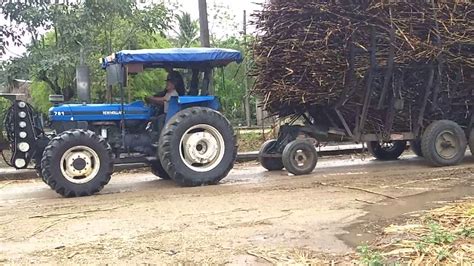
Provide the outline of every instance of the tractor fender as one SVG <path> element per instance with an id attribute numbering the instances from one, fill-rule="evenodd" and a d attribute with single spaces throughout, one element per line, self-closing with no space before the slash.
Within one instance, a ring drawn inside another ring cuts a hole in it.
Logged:
<path id="1" fill-rule="evenodd" d="M 166 118 L 166 122 L 170 120 L 173 116 L 182 110 L 192 107 L 204 107 L 212 109 L 216 111 L 220 111 L 221 105 L 218 97 L 214 96 L 183 96 L 177 97 L 175 96 L 170 98 L 168 112 Z"/>

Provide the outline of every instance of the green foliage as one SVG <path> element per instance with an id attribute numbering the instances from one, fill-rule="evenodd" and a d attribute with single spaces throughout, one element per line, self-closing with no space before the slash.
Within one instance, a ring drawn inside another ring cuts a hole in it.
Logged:
<path id="1" fill-rule="evenodd" d="M 199 35 L 199 28 L 197 20 L 192 20 L 191 15 L 188 13 L 184 12 L 179 15 L 175 16 L 178 22 L 179 31 L 178 32 L 178 39 L 177 43 L 179 47 L 190 47 L 198 45 Z"/>
<path id="2" fill-rule="evenodd" d="M 145 98 L 143 97 L 149 96 L 155 94 L 160 91 L 164 90 L 165 80 L 167 75 L 165 71 L 160 69 L 154 70 L 148 70 L 133 77 L 129 81 L 129 88 L 136 88 L 131 90 L 131 100 L 141 100 Z"/>
<path id="3" fill-rule="evenodd" d="M 423 237 L 422 242 L 428 244 L 442 245 L 443 244 L 449 244 L 455 241 L 457 237 L 453 234 L 445 230 L 443 227 L 436 223 L 431 223 L 429 226 L 430 232 L 429 234 Z"/>
<path id="4" fill-rule="evenodd" d="M 261 131 L 255 131 L 253 132 L 237 133 L 239 152 L 249 152 L 259 150 L 264 141 L 265 137 L 262 133 Z"/>
<path id="5" fill-rule="evenodd" d="M 364 265 L 375 266 L 379 266 L 383 265 L 383 259 L 382 255 L 378 252 L 372 249 L 367 245 L 362 245 L 364 246 L 359 246 L 357 249 L 360 259 L 360 263 Z"/>
<path id="6" fill-rule="evenodd" d="M 459 236 L 469 238 L 474 238 L 474 228 L 470 227 L 464 227 L 464 229 L 463 227 L 459 233 L 458 232 Z"/>
<path id="7" fill-rule="evenodd" d="M 35 108 L 38 111 L 44 114 L 47 114 L 49 109 L 52 105 L 49 101 L 49 95 L 53 93 L 52 92 L 48 85 L 44 82 L 39 81 L 35 81 L 30 85 L 30 89 L 32 98 L 32 104 Z"/>
<path id="8" fill-rule="evenodd" d="M 123 49 L 164 48 L 179 46 L 190 47 L 198 45 L 199 28 L 197 22 L 188 14 L 179 11 L 179 6 L 152 5 L 146 8 L 138 9 L 134 0 L 84 0 L 74 4 L 45 4 L 46 1 L 27 1 L 23 4 L 18 1 L 11 1 L 0 7 L 3 16 L 14 22 L 12 27 L 1 28 L 5 38 L 0 45 L 9 42 L 18 43 L 20 37 L 28 33 L 34 38 L 27 46 L 27 53 L 22 57 L 14 59 L 0 68 L 0 75 L 3 74 L 0 83 L 7 84 L 16 78 L 34 80 L 33 86 L 34 104 L 40 111 L 46 112 L 50 106 L 47 95 L 52 93 L 65 95 L 66 101 L 74 102 L 76 84 L 75 77 L 75 70 L 80 61 L 80 54 L 84 54 L 84 63 L 89 66 L 91 73 L 91 94 L 93 102 L 106 102 L 106 72 L 99 67 L 99 59 Z M 245 111 L 242 103 L 246 93 L 246 81 L 245 64 L 251 63 L 247 60 L 243 65 L 231 64 L 223 71 L 216 69 L 214 79 L 216 95 L 220 97 L 225 113 L 234 124 L 243 124 L 245 120 Z M 232 48 L 247 53 L 243 38 L 237 30 L 235 20 L 225 6 L 209 6 L 212 47 Z M 161 70 L 145 70 L 144 72 L 129 77 L 126 99 L 137 100 L 162 90 L 165 84 L 166 73 Z M 164 34 L 176 23 L 176 40 L 169 39 Z M 216 34 L 216 27 L 226 28 L 229 34 L 222 38 Z M 118 98 L 118 89 L 114 88 L 112 92 L 112 98 Z M 38 29 L 44 28 L 47 33 L 41 35 Z M 249 88 L 253 82 L 249 78 Z"/>
<path id="9" fill-rule="evenodd" d="M 3 132 L 4 126 L 4 121 L 6 112 L 11 105 L 11 102 L 4 98 L 0 97 L 0 138 L 4 136 L 3 135 L 1 132 Z"/>
<path id="10" fill-rule="evenodd" d="M 226 115 L 234 124 L 244 124 L 245 120 L 245 112 L 243 102 L 244 97 L 246 97 L 246 90 L 247 74 L 245 71 L 245 62 L 241 64 L 231 64 L 223 69 L 216 69 L 214 76 L 214 86 L 215 94 L 219 97 Z M 217 47 L 222 47 L 239 50 L 244 53 L 245 53 L 244 45 L 242 40 L 238 38 L 233 37 L 217 43 Z"/>
<path id="11" fill-rule="evenodd" d="M 438 261 L 442 261 L 446 259 L 451 255 L 449 251 L 449 250 L 443 248 L 439 250 L 437 254 L 437 259 Z"/>
<path id="12" fill-rule="evenodd" d="M 66 100 L 73 99 L 75 90 L 75 68 L 79 63 L 82 50 L 85 61 L 93 71 L 93 92 L 94 100 L 104 100 L 105 93 L 104 70 L 99 73 L 98 59 L 117 50 L 141 48 L 143 39 L 150 39 L 155 40 L 162 39 L 171 19 L 171 13 L 161 4 L 153 5 L 145 9 L 138 9 L 134 0 L 86 0 L 76 4 L 54 4 L 48 5 L 40 1 L 26 1 L 29 3 L 21 3 L 17 1 L 8 2 L 2 10 L 3 15 L 18 26 L 14 29 L 9 29 L 13 34 L 18 31 L 33 34 L 33 42 L 27 46 L 28 53 L 21 60 L 27 62 L 27 67 L 18 69 L 27 69 L 28 78 L 44 82 L 57 94 L 63 94 Z M 46 35 L 38 36 L 36 29 L 42 27 L 48 30 Z M 7 71 L 8 75 L 12 78 L 18 78 L 18 71 Z"/>
<path id="13" fill-rule="evenodd" d="M 437 260 L 440 261 L 444 260 L 450 256 L 449 250 L 445 249 L 444 246 L 453 243 L 457 239 L 456 235 L 446 230 L 440 225 L 432 221 L 428 226 L 430 231 L 427 235 L 423 236 L 419 242 L 415 246 L 419 253 L 426 253 L 429 247 L 438 246 L 440 247 L 437 252 Z M 468 230 L 463 230 L 457 234 L 463 236 L 468 236 L 471 232 Z"/>

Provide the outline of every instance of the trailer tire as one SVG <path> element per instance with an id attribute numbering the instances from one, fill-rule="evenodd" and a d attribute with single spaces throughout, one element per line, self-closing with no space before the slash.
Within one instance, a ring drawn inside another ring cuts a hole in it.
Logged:
<path id="1" fill-rule="evenodd" d="M 269 171 L 279 171 L 283 169 L 284 167 L 282 160 L 282 158 L 265 157 L 265 154 L 270 150 L 271 150 L 277 141 L 277 140 L 273 139 L 265 142 L 261 147 L 258 157 L 259 161 L 262 166 L 263 167 Z"/>
<path id="2" fill-rule="evenodd" d="M 174 115 L 166 125 L 160 137 L 158 148 L 159 158 L 164 168 L 171 178 L 180 185 L 190 187 L 216 184 L 225 177 L 226 177 L 233 167 L 237 154 L 236 140 L 233 129 L 228 120 L 218 112 L 209 108 L 199 107 L 192 107 L 183 110 Z"/>
<path id="3" fill-rule="evenodd" d="M 98 192 L 109 182 L 113 171 L 113 165 L 112 154 L 110 146 L 105 140 L 91 131 L 79 130 L 72 130 L 63 132 L 51 140 L 44 151 L 41 165 L 43 178 L 48 185 L 59 194 L 65 197 L 72 197 L 89 196 Z"/>
<path id="4" fill-rule="evenodd" d="M 312 143 L 306 140 L 294 140 L 287 145 L 284 150 L 282 156 L 282 160 L 283 164 L 288 172 L 295 175 L 306 175 L 311 173 L 315 169 L 318 159 L 318 157 L 316 149 Z"/>
<path id="5" fill-rule="evenodd" d="M 163 167 L 160 161 L 158 160 L 150 162 L 150 166 L 151 172 L 156 176 L 162 178 L 160 179 L 169 180 L 171 179 L 169 175 Z"/>
<path id="6" fill-rule="evenodd" d="M 411 140 L 410 143 L 410 149 L 419 157 L 423 157 L 423 155 L 421 147 L 421 139 L 417 139 L 415 140 Z"/>
<path id="7" fill-rule="evenodd" d="M 393 145 L 389 147 L 384 147 L 377 141 L 367 142 L 368 149 L 371 154 L 377 159 L 383 161 L 397 160 L 403 153 L 406 149 L 407 143 L 406 141 L 393 141 L 390 143 L 387 143 Z"/>
<path id="8" fill-rule="evenodd" d="M 432 123 L 426 128 L 422 138 L 422 151 L 424 156 L 428 161 L 431 164 L 435 166 L 450 166 L 459 164 L 464 158 L 467 145 L 467 141 L 466 134 L 458 124 L 449 120 L 440 120 Z"/>

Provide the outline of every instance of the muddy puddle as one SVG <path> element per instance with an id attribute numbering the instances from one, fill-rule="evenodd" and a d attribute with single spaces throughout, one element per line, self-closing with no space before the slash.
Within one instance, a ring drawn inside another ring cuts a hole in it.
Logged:
<path id="1" fill-rule="evenodd" d="M 359 219 L 358 222 L 343 229 L 348 233 L 338 236 L 338 238 L 345 242 L 348 246 L 355 248 L 366 243 L 370 243 L 376 240 L 384 228 L 392 224 L 402 223 L 412 217 L 417 216 L 428 210 L 439 207 L 446 203 L 465 198 L 470 196 L 474 196 L 474 183 L 472 180 L 461 185 L 456 186 L 449 189 L 428 192 L 406 197 L 400 198 L 393 200 L 386 200 L 376 204 L 368 205 L 364 210 L 368 213 Z"/>

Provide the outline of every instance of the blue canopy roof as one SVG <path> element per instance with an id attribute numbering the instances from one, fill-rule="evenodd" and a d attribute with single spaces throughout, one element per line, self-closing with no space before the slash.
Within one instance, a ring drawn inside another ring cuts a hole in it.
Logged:
<path id="1" fill-rule="evenodd" d="M 163 67 L 167 66 L 180 68 L 207 67 L 216 67 L 225 66 L 232 62 L 240 63 L 243 59 L 241 52 L 232 49 L 212 48 L 171 48 L 169 49 L 153 49 L 131 50 L 126 50 L 118 52 L 108 57 L 103 59 L 103 67 L 106 67 L 111 64 L 121 64 L 125 65 L 130 64 L 142 64 L 146 67 Z"/>

